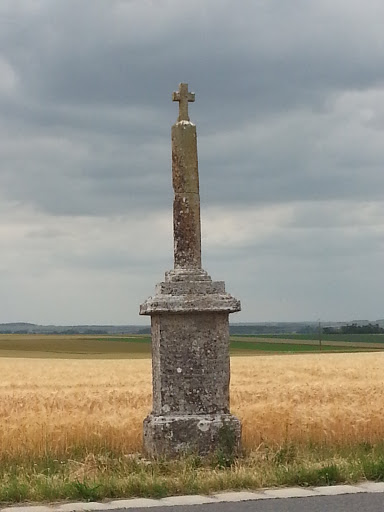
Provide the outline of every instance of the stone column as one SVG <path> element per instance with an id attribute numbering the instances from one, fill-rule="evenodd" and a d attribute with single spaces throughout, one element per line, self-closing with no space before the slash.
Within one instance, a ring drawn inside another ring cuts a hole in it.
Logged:
<path id="1" fill-rule="evenodd" d="M 172 126 L 172 171 L 174 194 L 173 212 L 174 234 L 174 269 L 187 269 L 201 268 L 201 239 L 200 216 L 199 180 L 198 171 L 196 126 L 187 120 L 181 120 Z"/>
<path id="2" fill-rule="evenodd" d="M 240 302 L 225 292 L 224 281 L 214 282 L 201 267 L 200 204 L 196 128 L 188 117 L 188 102 L 194 101 L 194 94 L 188 92 L 188 84 L 180 84 L 178 92 L 173 94 L 173 100 L 179 102 L 179 117 L 172 129 L 172 167 L 174 196 L 174 269 L 165 273 L 165 281 L 156 285 L 155 296 L 151 297 L 140 306 L 140 315 L 151 315 L 153 392 L 153 411 L 144 421 L 144 450 L 148 456 L 159 456 L 172 457 L 186 453 L 209 454 L 231 439 L 233 452 L 240 448 L 241 428 L 239 420 L 230 414 L 229 389 L 230 371 L 228 314 L 240 310 Z"/>

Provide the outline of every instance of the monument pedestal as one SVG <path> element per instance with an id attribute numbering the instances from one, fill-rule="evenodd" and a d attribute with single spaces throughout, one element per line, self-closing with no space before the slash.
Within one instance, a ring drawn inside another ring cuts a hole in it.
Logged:
<path id="1" fill-rule="evenodd" d="M 233 450 L 237 452 L 240 446 L 241 428 L 239 420 L 229 413 L 229 389 L 230 371 L 229 348 L 229 313 L 240 310 L 240 302 L 225 292 L 224 282 L 213 282 L 203 269 L 177 269 L 167 272 L 165 282 L 156 285 L 156 294 L 141 305 L 140 314 L 151 315 L 153 387 L 153 411 L 144 422 L 144 449 L 148 456 L 174 456 L 187 451 L 202 454 L 210 453 L 219 447 L 221 436 L 232 437 Z"/>

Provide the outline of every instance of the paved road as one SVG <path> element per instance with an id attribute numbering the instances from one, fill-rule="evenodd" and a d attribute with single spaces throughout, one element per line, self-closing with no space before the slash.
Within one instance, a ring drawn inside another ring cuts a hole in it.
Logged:
<path id="1" fill-rule="evenodd" d="M 348 494 L 336 496 L 318 496 L 303 498 L 267 499 L 252 501 L 198 505 L 155 507 L 153 512 L 244 512 L 384 512 L 384 493 L 362 493 L 360 494 Z M 130 508 L 129 512 L 143 512 L 143 508 Z M 119 511 L 115 510 L 114 512 L 127 512 L 127 509 L 120 509 Z"/>
<path id="2" fill-rule="evenodd" d="M 157 512 L 322 512 L 384 512 L 384 482 L 363 482 L 353 485 L 342 485 L 308 488 L 299 487 L 263 489 L 256 491 L 223 492 L 209 496 L 199 495 L 176 496 L 160 499 L 138 498 L 116 500 L 102 503 L 92 502 L 78 502 L 72 503 L 66 502 L 49 505 L 25 505 L 0 508 L 0 512 L 143 512 L 152 509 Z"/>

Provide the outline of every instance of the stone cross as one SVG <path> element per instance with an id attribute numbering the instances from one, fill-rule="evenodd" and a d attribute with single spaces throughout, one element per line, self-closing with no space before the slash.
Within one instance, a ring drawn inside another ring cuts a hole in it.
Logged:
<path id="1" fill-rule="evenodd" d="M 180 84 L 178 92 L 173 94 L 173 100 L 180 103 L 179 119 L 172 127 L 172 174 L 174 193 L 173 213 L 174 229 L 174 269 L 165 273 L 165 281 L 156 285 L 155 295 L 147 299 L 140 307 L 140 315 L 151 315 L 153 404 L 152 411 L 144 421 L 144 450 L 147 456 L 175 457 L 185 453 L 207 454 L 219 449 L 228 450 L 228 439 L 233 455 L 240 449 L 241 427 L 240 421 L 230 413 L 229 394 L 230 369 L 229 346 L 229 314 L 240 310 L 240 302 L 225 291 L 224 281 L 213 281 L 201 265 L 201 242 L 199 186 L 196 126 L 188 120 L 188 101 L 194 101 L 194 95 L 188 92 L 188 84 Z"/>
<path id="2" fill-rule="evenodd" d="M 179 114 L 178 121 L 189 121 L 188 108 L 188 102 L 195 102 L 195 94 L 188 91 L 188 84 L 184 83 L 179 83 L 179 92 L 173 92 L 172 97 L 172 101 L 179 101 Z"/>

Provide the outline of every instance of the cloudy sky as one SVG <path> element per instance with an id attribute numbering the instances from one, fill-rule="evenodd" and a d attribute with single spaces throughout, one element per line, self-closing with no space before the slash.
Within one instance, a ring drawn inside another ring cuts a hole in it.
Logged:
<path id="1" fill-rule="evenodd" d="M 0 322 L 22 321 L 64 324 L 87 323 L 147 323 L 149 319 L 138 316 L 138 307 L 173 265 L 170 127 L 177 117 L 177 105 L 171 102 L 171 93 L 184 80 L 196 94 L 196 102 L 190 107 L 191 119 L 197 124 L 202 212 L 203 266 L 215 280 L 226 280 L 227 290 L 242 301 L 242 312 L 232 316 L 231 321 L 353 320 L 383 318 L 384 186 L 384 4 L 382 0 L 318 0 L 196 0 L 192 3 L 181 0 L 0 0 Z"/>

